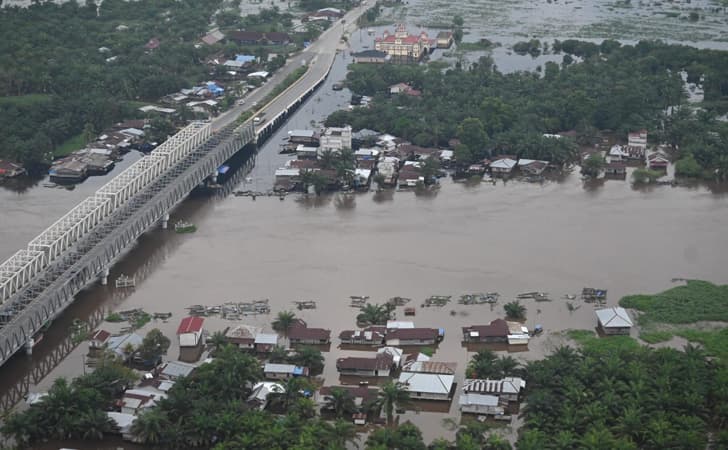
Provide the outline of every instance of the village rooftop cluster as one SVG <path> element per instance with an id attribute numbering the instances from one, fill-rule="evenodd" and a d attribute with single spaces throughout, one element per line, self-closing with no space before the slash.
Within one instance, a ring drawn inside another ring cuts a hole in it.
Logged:
<path id="1" fill-rule="evenodd" d="M 253 386 L 248 402 L 251 407 L 265 410 L 274 396 L 285 392 L 287 380 L 298 377 L 314 378 L 318 390 L 306 394 L 325 413 L 332 390 L 341 389 L 354 399 L 358 409 L 348 418 L 355 424 L 384 423 L 383 411 L 373 412 L 369 407 L 378 394 L 377 383 L 386 380 L 395 380 L 407 390 L 412 401 L 424 400 L 451 402 L 456 396 L 460 412 L 509 422 L 517 412 L 526 384 L 525 380 L 512 376 L 499 379 L 479 379 L 466 376 L 461 386 L 456 383 L 457 364 L 432 355 L 446 335 L 443 328 L 416 327 L 413 321 L 389 320 L 383 325 L 373 325 L 359 329 L 342 330 L 338 337 L 342 348 L 359 351 L 356 356 L 340 357 L 335 363 L 341 385 L 323 385 L 328 381 L 315 376 L 310 367 L 289 363 L 268 361 L 274 353 L 283 349 L 289 355 L 295 355 L 303 348 L 313 348 L 328 352 L 331 344 L 331 330 L 312 327 L 297 317 L 284 332 L 267 331 L 261 327 L 240 323 L 227 327 L 222 333 L 227 344 L 257 357 L 265 380 Z M 211 357 L 203 357 L 209 349 L 209 332 L 204 328 L 204 317 L 190 316 L 182 319 L 176 333 L 180 351 L 178 360 L 163 362 L 161 356 L 151 361 L 142 361 L 137 353 L 144 339 L 134 332 L 115 335 L 101 328 L 91 335 L 89 345 L 89 361 L 103 353 L 111 353 L 126 364 L 146 371 L 137 385 L 128 387 L 118 399 L 115 410 L 107 413 L 116 423 L 125 439 L 134 440 L 130 429 L 137 416 L 154 407 L 180 378 L 192 376 L 196 368 L 211 361 Z M 462 327 L 460 340 L 463 346 L 499 344 L 526 348 L 533 334 L 522 323 L 496 319 L 488 323 Z M 596 309 L 597 327 L 603 335 L 629 334 L 632 324 L 629 313 L 621 307 Z M 32 408 L 45 394 L 37 393 L 27 399 Z"/>

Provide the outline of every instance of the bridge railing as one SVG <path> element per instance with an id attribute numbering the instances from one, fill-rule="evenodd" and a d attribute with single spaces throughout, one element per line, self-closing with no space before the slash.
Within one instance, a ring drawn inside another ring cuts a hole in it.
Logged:
<path id="1" fill-rule="evenodd" d="M 206 122 L 193 122 L 162 144 L 148 156 L 140 159 L 104 185 L 92 196 L 84 200 L 30 242 L 27 249 L 19 251 L 9 259 L 0 265 L 0 305 L 25 286 L 48 265 L 70 248 L 82 237 L 88 233 L 115 210 L 151 183 L 159 176 L 182 159 L 211 136 L 211 124 Z"/>

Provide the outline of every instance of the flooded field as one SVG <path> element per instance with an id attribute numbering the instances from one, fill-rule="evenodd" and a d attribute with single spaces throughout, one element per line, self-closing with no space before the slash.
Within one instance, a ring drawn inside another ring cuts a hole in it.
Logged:
<path id="1" fill-rule="evenodd" d="M 527 1 L 517 0 L 502 2 L 491 0 L 476 0 L 457 2 L 442 0 L 409 0 L 404 5 L 389 9 L 379 20 L 386 21 L 399 21 L 418 26 L 431 27 L 448 27 L 454 15 L 463 16 L 465 23 L 465 41 L 473 42 L 483 38 L 498 41 L 528 38 L 590 38 L 627 40 L 656 39 L 688 43 L 699 46 L 709 46 L 708 42 L 728 42 L 728 13 L 724 5 L 712 0 L 691 0 L 670 2 L 650 1 L 614 1 L 582 0 L 578 1 L 550 0 Z"/>

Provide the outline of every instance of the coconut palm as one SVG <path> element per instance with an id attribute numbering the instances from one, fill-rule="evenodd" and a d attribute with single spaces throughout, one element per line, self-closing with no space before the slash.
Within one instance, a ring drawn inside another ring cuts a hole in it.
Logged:
<path id="1" fill-rule="evenodd" d="M 330 395 L 325 397 L 325 408 L 333 411 L 336 417 L 339 418 L 354 413 L 356 410 L 356 405 L 354 399 L 349 391 L 339 388 L 333 388 Z"/>
<path id="2" fill-rule="evenodd" d="M 384 408 L 387 418 L 387 423 L 391 426 L 393 422 L 394 412 L 396 408 L 404 407 L 409 403 L 410 399 L 409 393 L 403 383 L 390 381 L 382 385 L 378 397 L 379 405 Z"/>
<path id="3" fill-rule="evenodd" d="M 225 337 L 225 334 L 221 331 L 216 331 L 210 336 L 209 343 L 212 347 L 214 353 L 215 353 L 228 343 Z"/>
<path id="4" fill-rule="evenodd" d="M 83 440 L 102 440 L 105 434 L 113 431 L 118 427 L 103 410 L 91 410 L 81 416 L 79 420 L 78 428 L 81 433 L 80 436 Z"/>
<path id="5" fill-rule="evenodd" d="M 507 318 L 516 320 L 520 320 L 525 318 L 526 314 L 526 307 L 521 304 L 518 300 L 504 304 L 504 308 Z"/>
<path id="6" fill-rule="evenodd" d="M 390 304 L 366 304 L 361 308 L 361 312 L 357 316 L 357 323 L 363 326 L 374 325 L 385 325 L 387 321 L 392 319 L 395 306 Z"/>
<path id="7" fill-rule="evenodd" d="M 279 345 L 275 345 L 277 346 L 273 347 L 269 355 L 268 360 L 271 363 L 285 363 L 288 359 L 288 350 L 284 347 Z"/>
<path id="8" fill-rule="evenodd" d="M 275 331 L 280 332 L 287 336 L 288 333 L 295 322 L 296 318 L 295 313 L 291 311 L 280 311 L 277 315 L 276 319 L 272 323 L 272 327 Z"/>
<path id="9" fill-rule="evenodd" d="M 291 363 L 304 367 L 308 367 L 312 375 L 322 373 L 324 366 L 324 357 L 321 351 L 311 346 L 304 346 L 296 350 L 296 353 L 290 359 Z"/>
<path id="10" fill-rule="evenodd" d="M 141 443 L 155 446 L 163 443 L 165 434 L 170 425 L 169 421 L 165 413 L 161 412 L 160 408 L 153 408 L 138 416 L 131 426 L 131 434 Z"/>
<path id="11" fill-rule="evenodd" d="M 337 448 L 350 448 L 348 444 L 352 445 L 356 448 L 360 448 L 358 443 L 359 439 L 356 428 L 353 423 L 339 419 L 333 423 L 333 425 L 330 430 L 331 434 L 331 441 L 337 445 Z"/>

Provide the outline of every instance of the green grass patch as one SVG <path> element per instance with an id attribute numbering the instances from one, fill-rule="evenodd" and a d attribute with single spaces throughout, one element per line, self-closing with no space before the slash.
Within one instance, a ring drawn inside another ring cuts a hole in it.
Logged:
<path id="1" fill-rule="evenodd" d="M 640 344 L 634 339 L 628 336 L 621 335 L 617 336 L 610 336 L 602 338 L 598 337 L 593 331 L 585 330 L 567 330 L 567 336 L 582 346 L 585 351 L 600 352 L 618 352 L 628 350 L 634 350 L 640 347 Z"/>
<path id="2" fill-rule="evenodd" d="M 421 349 L 420 348 L 420 353 L 421 353 L 427 356 L 432 357 L 434 353 L 434 349 L 430 347 L 425 347 Z"/>
<path id="3" fill-rule="evenodd" d="M 105 319 L 105 321 L 114 323 L 123 322 L 124 320 L 120 314 L 116 313 L 110 313 Z"/>
<path id="4" fill-rule="evenodd" d="M 623 307 L 636 309 L 642 312 L 638 321 L 643 324 L 653 322 L 680 324 L 694 323 L 700 321 L 728 321 L 728 285 L 715 285 L 707 281 L 691 280 L 686 285 L 676 287 L 654 295 L 635 295 L 623 297 L 619 303 Z"/>
<path id="5" fill-rule="evenodd" d="M 640 339 L 650 344 L 654 344 L 669 341 L 673 337 L 673 333 L 669 331 L 646 331 L 639 334 Z"/>
<path id="6" fill-rule="evenodd" d="M 678 331 L 677 334 L 692 342 L 697 342 L 703 345 L 708 354 L 719 358 L 724 361 L 728 360 L 728 327 L 720 330 L 704 331 L 690 329 Z"/>
<path id="7" fill-rule="evenodd" d="M 79 134 L 67 140 L 63 143 L 54 149 L 53 153 L 55 157 L 59 157 L 66 156 L 75 151 L 84 148 L 85 144 L 84 139 L 82 134 Z"/>
<path id="8" fill-rule="evenodd" d="M 133 328 L 138 329 L 142 327 L 146 324 L 151 321 L 151 315 L 145 312 L 142 312 L 136 316 L 132 324 Z"/>

